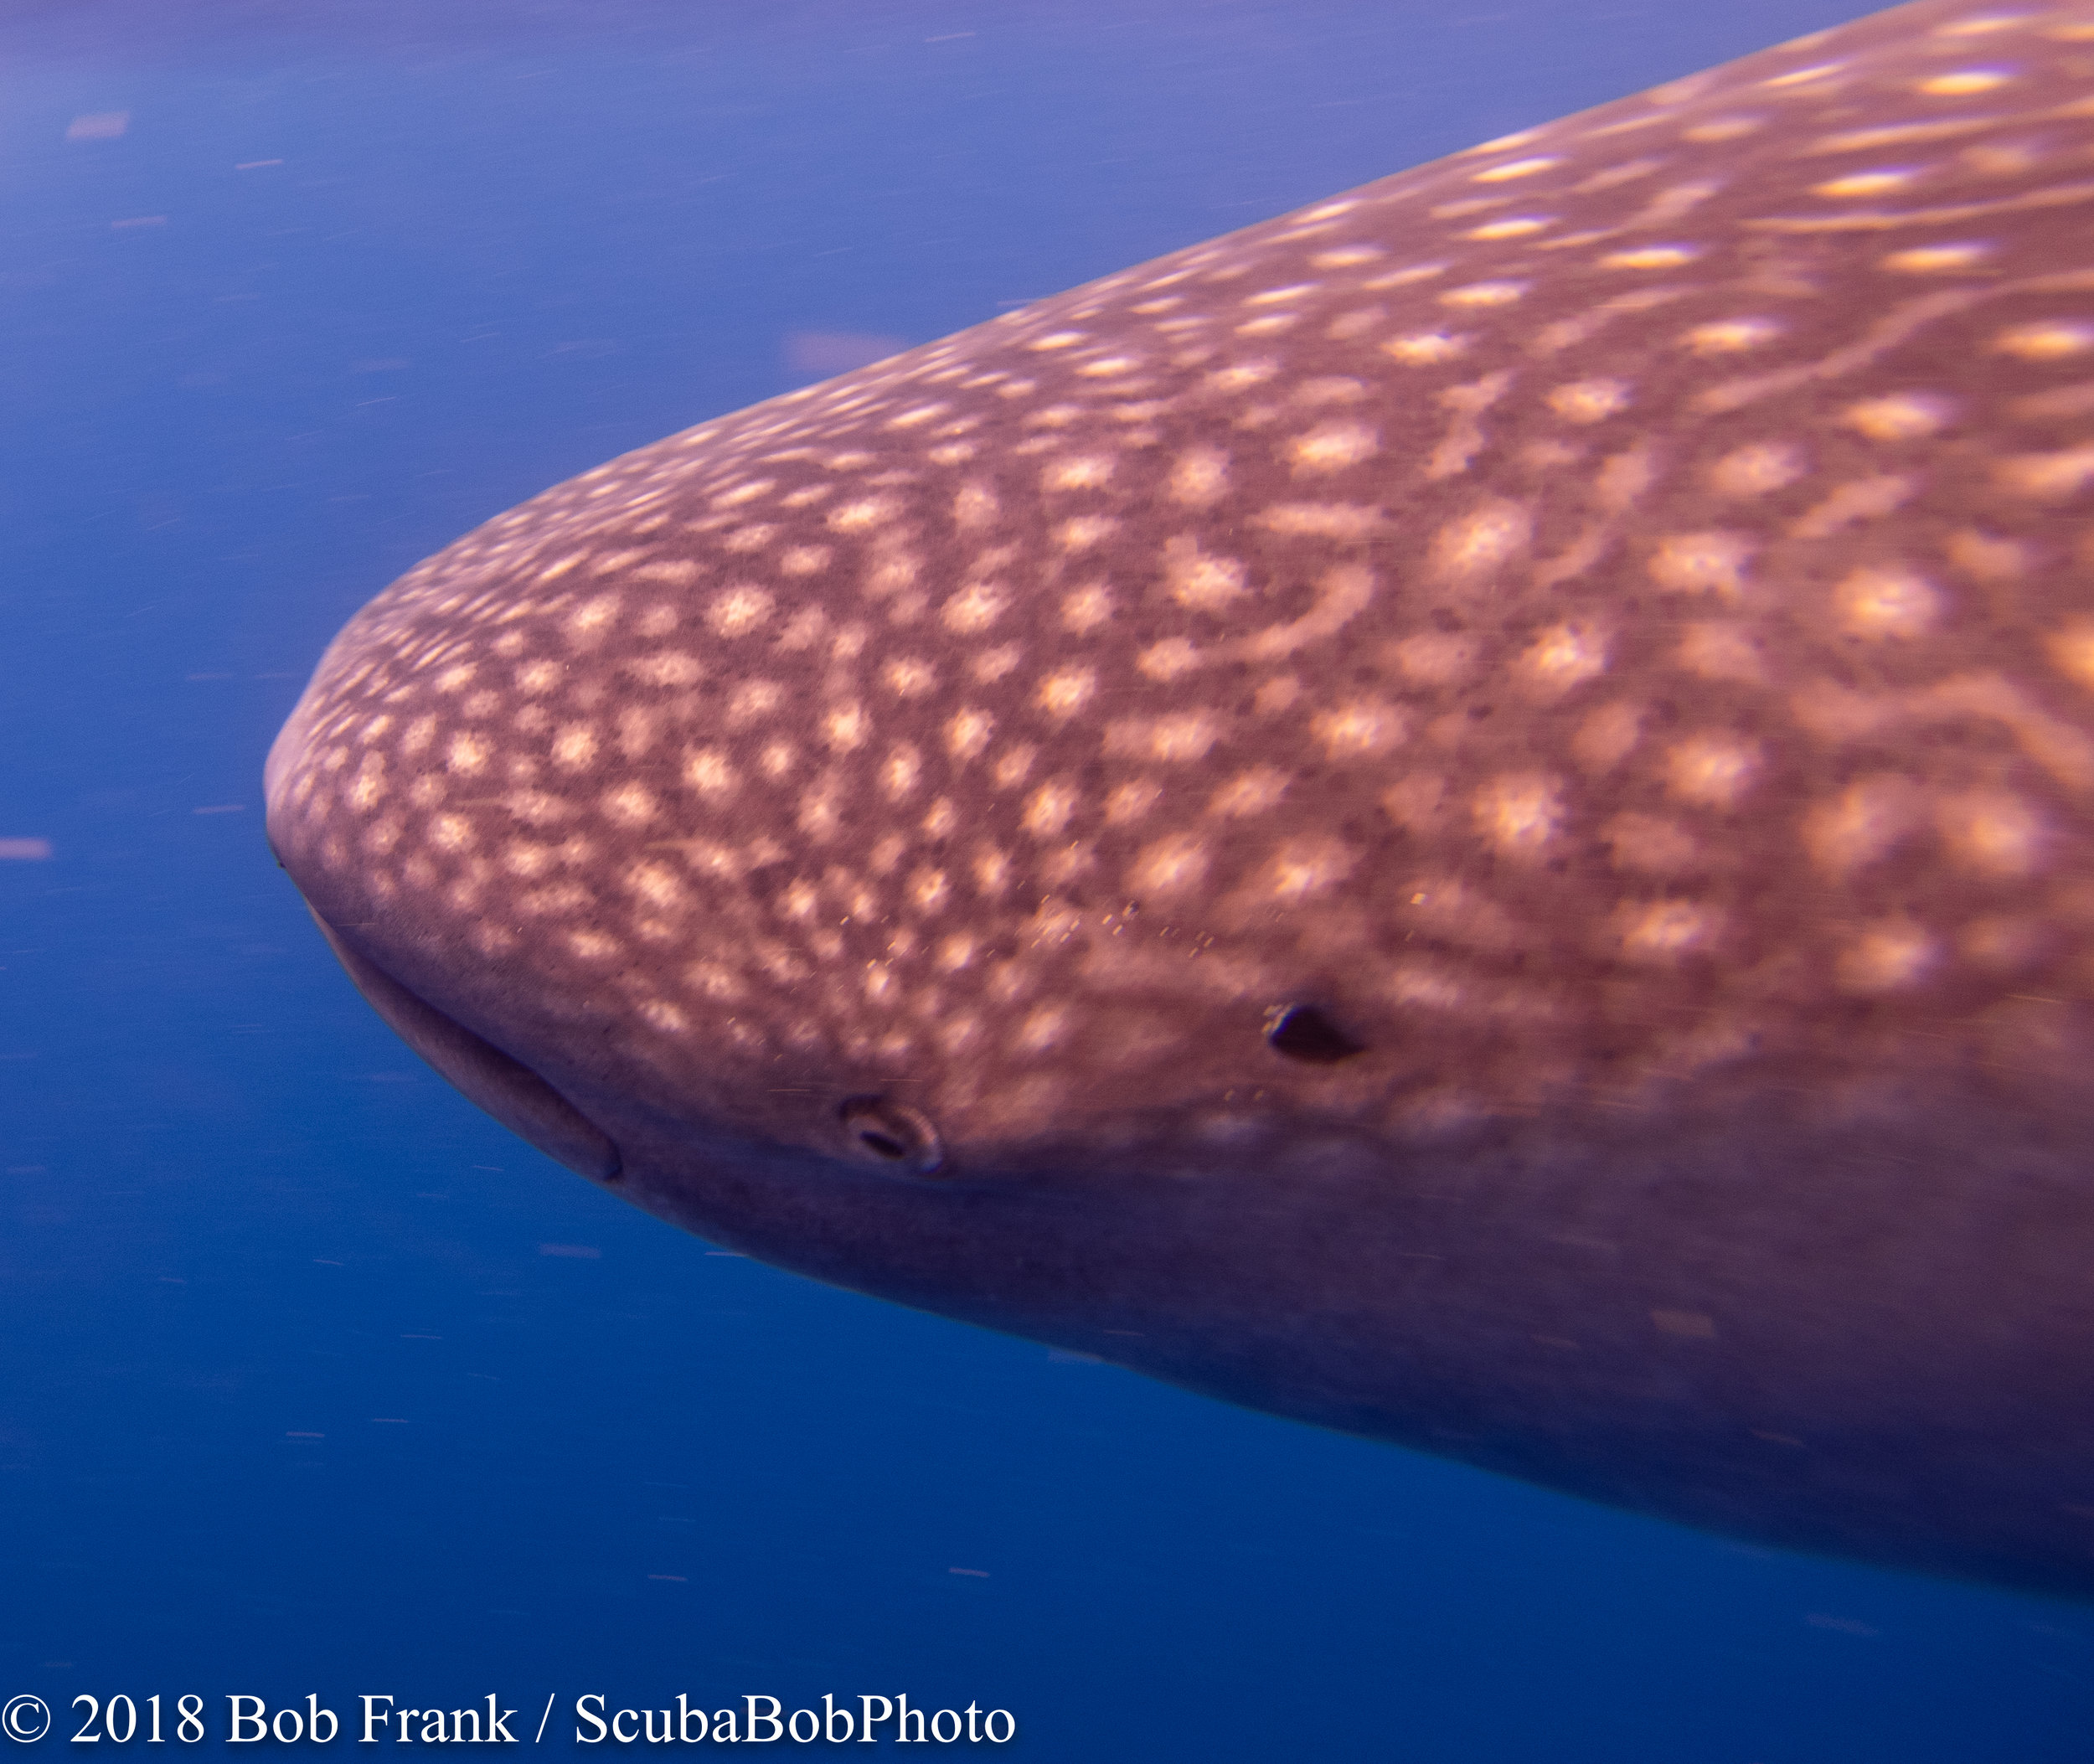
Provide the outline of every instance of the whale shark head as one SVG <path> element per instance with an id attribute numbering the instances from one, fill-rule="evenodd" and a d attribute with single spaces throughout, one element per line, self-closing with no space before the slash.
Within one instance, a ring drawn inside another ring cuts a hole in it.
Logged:
<path id="1" fill-rule="evenodd" d="M 1752 1429 L 1791 1399 L 1829 1420 L 1855 1388 L 1803 1369 L 1836 1336 L 1877 1395 L 1923 1337 L 1968 1392 L 2002 1374 L 1920 1324 L 1930 1293 L 1988 1290 L 2031 1331 L 2055 1323 L 2045 1256 L 2014 1213 L 1981 1270 L 1960 1261 L 1999 1205 L 2087 1224 L 2093 771 L 2094 24 L 1929 0 L 1385 179 L 627 454 L 487 524 L 388 588 L 333 642 L 269 761 L 270 836 L 350 970 L 381 1010 L 470 1096 L 559 1158 L 681 1222 L 833 1279 L 1086 1346 L 1271 1406 L 1429 1443 L 1515 1434 L 1532 1415 L 1635 1416 L 1623 1428 Z M 1476 1343 L 1553 1329 L 1611 1369 L 1509 1373 Z M 1411 1366 L 1472 1325 L 1426 1390 L 1370 1346 L 1384 1306 L 1432 1291 L 1401 1327 Z M 1546 1454 L 1445 1447 L 1663 1509 Z M 1723 1468 L 1699 1514 L 1751 1528 L 1760 1473 Z M 1558 1266 L 1578 1232 L 1627 1252 L 1606 1277 Z"/>

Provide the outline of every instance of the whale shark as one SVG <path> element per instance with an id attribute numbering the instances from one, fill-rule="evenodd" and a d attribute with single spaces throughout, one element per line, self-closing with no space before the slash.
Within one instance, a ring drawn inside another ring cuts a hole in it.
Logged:
<path id="1" fill-rule="evenodd" d="M 572 1170 L 700 1236 L 829 1283 L 1102 1359 L 1223 1399 L 1738 1538 L 2076 1597 L 2094 1596 L 2094 13 L 1923 0 L 1375 182 L 640 448 L 492 519 L 385 588 L 332 642 L 267 762 L 269 838 L 346 970 L 387 1023 L 467 1097 Z"/>

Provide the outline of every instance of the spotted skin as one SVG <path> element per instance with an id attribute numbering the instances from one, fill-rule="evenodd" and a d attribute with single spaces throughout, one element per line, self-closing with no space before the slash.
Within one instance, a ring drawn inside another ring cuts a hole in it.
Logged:
<path id="1" fill-rule="evenodd" d="M 1224 1396 L 1700 1524 L 1919 1569 L 2094 1595 L 2094 14 L 1927 0 L 1369 185 L 627 455 L 494 519 L 395 583 L 336 639 L 270 760 L 274 845 L 373 1003 L 468 1095 L 559 1157 L 679 1225 L 825 1279 L 1089 1352 Z"/>

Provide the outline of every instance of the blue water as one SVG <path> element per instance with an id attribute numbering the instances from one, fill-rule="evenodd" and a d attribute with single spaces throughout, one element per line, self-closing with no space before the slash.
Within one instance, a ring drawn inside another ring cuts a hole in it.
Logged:
<path id="1" fill-rule="evenodd" d="M 258 775 L 266 745 L 333 629 L 391 577 L 482 518 L 614 453 L 849 364 L 1368 178 L 1851 15 L 1844 0 L 1674 5 L 1239 0 L 418 5 L 0 4 L 0 1698 L 42 1696 L 56 1754 L 97 1699 L 162 1697 L 168 1752 L 181 1695 L 203 1697 L 208 1753 L 225 1750 L 230 1695 L 335 1709 L 353 1746 L 363 1694 L 455 1710 L 497 1694 L 522 1743 L 574 1748 L 578 1695 L 635 1709 L 906 1694 L 917 1707 L 1010 1710 L 1019 1738 L 975 1751 L 1054 1761 L 1405 1761 L 1435 1764 L 2056 1764 L 2094 1757 L 2094 1611 L 1756 1550 L 1200 1400 L 1117 1371 L 802 1283 L 669 1230 L 547 1163 L 423 1070 L 351 991 L 262 844 Z"/>

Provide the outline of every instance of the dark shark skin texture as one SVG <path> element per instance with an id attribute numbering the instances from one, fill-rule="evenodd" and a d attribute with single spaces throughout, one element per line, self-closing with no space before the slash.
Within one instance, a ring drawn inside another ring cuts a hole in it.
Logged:
<path id="1" fill-rule="evenodd" d="M 1102 1357 L 1219 1396 L 1736 1535 L 2082 1597 L 2094 1594 L 2094 15 L 1926 0 L 1390 178 L 631 453 L 490 522 L 387 589 L 333 642 L 269 761 L 271 840 L 374 1006 L 465 1094 L 554 1156 L 687 1230 L 825 1281 Z"/>

